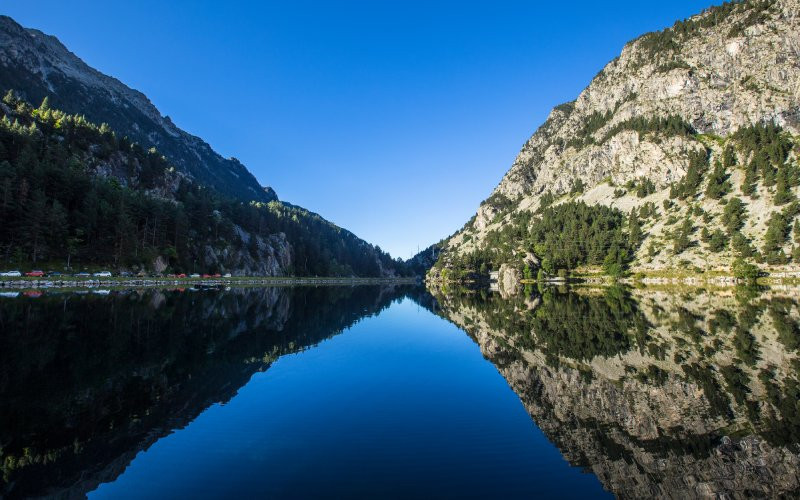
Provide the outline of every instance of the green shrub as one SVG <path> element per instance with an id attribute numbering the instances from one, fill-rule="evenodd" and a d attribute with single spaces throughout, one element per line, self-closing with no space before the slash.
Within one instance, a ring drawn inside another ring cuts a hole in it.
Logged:
<path id="1" fill-rule="evenodd" d="M 760 275 L 760 271 L 758 267 L 753 264 L 747 262 L 741 258 L 734 259 L 732 266 L 732 271 L 735 277 L 739 279 L 743 279 L 751 282 L 756 280 Z"/>

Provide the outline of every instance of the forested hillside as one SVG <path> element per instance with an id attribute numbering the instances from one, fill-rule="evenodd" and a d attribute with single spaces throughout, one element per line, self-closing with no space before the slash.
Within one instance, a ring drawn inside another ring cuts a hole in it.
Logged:
<path id="1" fill-rule="evenodd" d="M 93 124 L 80 115 L 71 115 L 51 107 L 47 98 L 36 108 L 9 90 L 0 106 L 0 262 L 7 267 L 31 265 L 60 269 L 68 264 L 74 268 L 111 266 L 115 269 L 144 269 L 162 272 L 227 272 L 269 275 L 382 276 L 406 273 L 404 264 L 345 230 L 304 209 L 277 201 L 247 203 L 202 185 L 176 168 L 154 148 L 147 149 L 112 131 L 108 125 Z"/>

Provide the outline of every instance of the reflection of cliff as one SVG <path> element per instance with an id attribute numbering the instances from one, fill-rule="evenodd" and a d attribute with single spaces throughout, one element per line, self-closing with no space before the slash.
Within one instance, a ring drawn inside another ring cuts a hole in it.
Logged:
<path id="1" fill-rule="evenodd" d="M 539 296 L 506 300 L 496 296 L 438 297 L 442 315 L 469 332 L 517 393 L 533 419 L 571 463 L 591 469 L 607 489 L 622 497 L 770 496 L 800 493 L 800 405 L 798 401 L 800 313 L 795 300 L 772 293 L 723 292 L 678 294 L 650 290 L 627 292 L 620 289 L 598 290 L 581 289 L 573 292 L 550 290 Z"/>
<path id="2" fill-rule="evenodd" d="M 280 355 L 306 349 L 336 334 L 366 316 L 375 314 L 409 291 L 404 288 L 362 287 L 276 288 L 174 292 L 158 291 L 118 293 L 109 296 L 49 295 L 35 299 L 0 300 L 0 465 L 3 474 L 0 498 L 48 494 L 69 497 L 78 496 L 119 475 L 136 454 L 176 428 L 184 427 L 209 405 L 232 398 L 256 371 L 266 370 Z"/>

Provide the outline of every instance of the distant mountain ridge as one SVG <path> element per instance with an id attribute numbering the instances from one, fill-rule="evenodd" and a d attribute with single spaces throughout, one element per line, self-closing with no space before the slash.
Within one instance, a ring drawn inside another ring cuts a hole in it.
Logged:
<path id="1" fill-rule="evenodd" d="M 209 144 L 179 128 L 167 117 L 162 115 L 144 94 L 92 68 L 71 52 L 55 37 L 34 29 L 26 29 L 7 16 L 0 16 L 0 88 L 4 91 L 13 89 L 31 103 L 40 103 L 44 97 L 49 96 L 52 106 L 70 113 L 85 115 L 88 120 L 95 123 L 107 123 L 115 132 L 147 147 L 155 147 L 177 167 L 200 183 L 214 188 L 223 194 L 245 201 L 269 202 L 278 198 L 272 188 L 263 188 L 247 168 L 234 158 L 226 159 L 214 151 Z"/>

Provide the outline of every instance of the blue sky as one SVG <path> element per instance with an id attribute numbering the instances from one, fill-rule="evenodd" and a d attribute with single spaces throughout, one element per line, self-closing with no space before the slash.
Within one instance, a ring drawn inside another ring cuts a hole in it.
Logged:
<path id="1" fill-rule="evenodd" d="M 502 2 L 362 1 L 310 2 L 144 0 L 135 2 L 29 0 L 3 3 L 0 10 L 24 25 L 53 34 L 89 64 L 148 95 L 158 108 L 179 126 L 207 140 L 221 155 L 238 157 L 264 185 L 273 186 L 280 198 L 311 209 L 393 254 L 404 258 L 460 228 L 501 179 L 522 145 L 557 104 L 574 99 L 600 69 L 619 52 L 625 42 L 645 32 L 660 29 L 707 7 L 710 2 L 691 0 L 668 2 Z"/>

